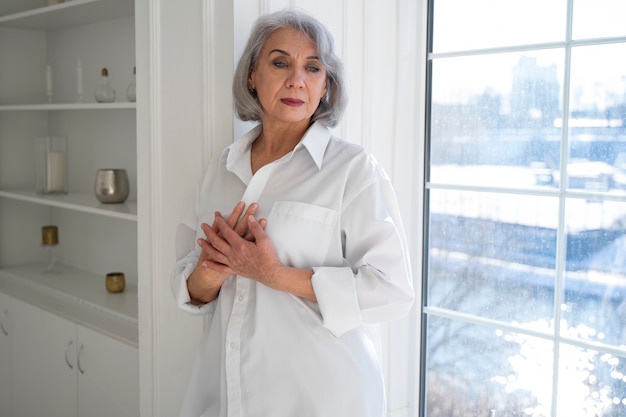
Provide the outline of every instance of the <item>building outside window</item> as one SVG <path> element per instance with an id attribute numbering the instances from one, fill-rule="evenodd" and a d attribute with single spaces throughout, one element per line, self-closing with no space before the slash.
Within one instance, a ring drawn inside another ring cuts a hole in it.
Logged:
<path id="1" fill-rule="evenodd" d="M 423 292 L 421 415 L 428 417 L 509 416 L 552 417 L 617 417 L 626 415 L 626 69 L 626 2 L 619 0 L 430 0 L 426 150 L 425 225 Z"/>

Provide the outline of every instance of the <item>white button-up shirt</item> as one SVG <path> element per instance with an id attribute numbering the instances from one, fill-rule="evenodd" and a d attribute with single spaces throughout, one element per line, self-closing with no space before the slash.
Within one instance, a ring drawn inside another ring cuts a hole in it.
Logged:
<path id="1" fill-rule="evenodd" d="M 251 174 L 250 147 L 261 131 L 260 125 L 229 146 L 210 164 L 199 191 L 196 212 L 196 237 L 205 237 L 199 226 L 201 222 L 212 224 L 216 209 L 227 215 L 238 201 L 260 204 L 256 217 L 267 219 L 266 231 L 285 265 L 314 270 L 312 281 L 317 303 L 275 290 L 242 276 L 230 276 L 224 283 L 216 300 L 202 306 L 191 305 L 186 280 L 196 266 L 200 251 L 198 246 L 177 262 L 172 279 L 172 288 L 179 306 L 190 313 L 207 316 L 199 353 L 194 366 L 181 415 L 219 417 L 381 417 L 385 413 L 383 381 L 371 333 L 373 325 L 402 317 L 409 311 L 414 298 L 406 243 L 393 189 L 383 170 L 363 148 L 334 137 L 325 126 L 315 122 L 292 152 Z"/>

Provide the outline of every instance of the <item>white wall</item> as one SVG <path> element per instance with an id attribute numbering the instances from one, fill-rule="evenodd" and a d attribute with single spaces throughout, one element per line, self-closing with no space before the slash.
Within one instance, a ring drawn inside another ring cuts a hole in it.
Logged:
<path id="1" fill-rule="evenodd" d="M 195 189 L 212 150 L 232 141 L 232 103 L 227 82 L 232 70 L 232 8 L 229 2 L 193 0 L 174 2 L 166 0 L 136 0 L 138 64 L 137 96 L 147 99 L 145 103 L 138 103 L 138 189 L 149 190 L 145 198 L 139 197 L 139 322 L 141 416 L 174 416 L 178 413 L 200 336 L 201 320 L 181 312 L 175 304 L 169 286 L 170 275 L 175 259 L 174 237 L 177 226 L 195 206 Z"/>
<path id="2" fill-rule="evenodd" d="M 415 277 L 420 273 L 421 233 L 421 152 L 423 120 L 421 81 L 424 75 L 423 54 L 424 1 L 404 0 L 339 1 L 335 0 L 188 0 L 177 2 L 162 0 L 136 0 L 138 5 L 138 72 L 140 63 L 151 69 L 138 83 L 138 96 L 147 97 L 148 104 L 138 106 L 139 154 L 138 172 L 145 173 L 138 178 L 139 189 L 151 189 L 149 198 L 140 198 L 139 217 L 140 246 L 139 250 L 140 288 L 140 332 L 141 404 L 143 416 L 172 416 L 177 414 L 199 338 L 201 320 L 187 316 L 176 308 L 169 290 L 169 274 L 174 262 L 174 235 L 176 226 L 193 203 L 195 187 L 211 154 L 220 150 L 249 127 L 233 120 L 230 86 L 233 68 L 247 38 L 251 24 L 259 15 L 287 7 L 297 7 L 307 10 L 327 25 L 335 35 L 337 49 L 346 67 L 350 105 L 336 134 L 369 148 L 385 167 L 396 187 L 410 245 L 414 254 L 413 264 Z M 388 374 L 388 394 L 393 415 L 406 415 L 413 397 L 415 357 L 418 325 L 415 316 L 387 327 L 388 338 L 384 344 L 383 357 Z"/>

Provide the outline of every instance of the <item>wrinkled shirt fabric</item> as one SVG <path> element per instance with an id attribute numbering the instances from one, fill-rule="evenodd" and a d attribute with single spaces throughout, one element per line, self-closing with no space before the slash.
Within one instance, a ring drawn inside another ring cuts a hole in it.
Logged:
<path id="1" fill-rule="evenodd" d="M 414 298 L 408 252 L 395 194 L 388 178 L 372 156 L 361 147 L 333 136 L 327 127 L 315 122 L 292 152 L 252 173 L 250 154 L 252 142 L 262 133 L 260 125 L 229 146 L 211 162 L 198 192 L 195 223 L 191 227 L 196 231 L 195 238 L 205 237 L 199 226 L 201 222 L 212 224 L 216 210 L 228 215 L 238 201 L 260 204 L 256 218 L 267 218 L 267 231 L 284 265 L 313 269 L 312 283 L 318 302 L 311 302 L 240 276 L 230 276 L 224 283 L 216 300 L 201 306 L 191 304 L 186 282 L 197 263 L 201 249 L 196 245 L 176 263 L 171 279 L 172 290 L 179 307 L 192 314 L 205 316 L 203 335 L 181 412 L 183 417 L 382 417 L 385 413 L 384 385 L 375 345 L 378 324 L 403 317 L 408 313 Z M 178 246 L 191 245 L 189 240 L 177 242 Z"/>

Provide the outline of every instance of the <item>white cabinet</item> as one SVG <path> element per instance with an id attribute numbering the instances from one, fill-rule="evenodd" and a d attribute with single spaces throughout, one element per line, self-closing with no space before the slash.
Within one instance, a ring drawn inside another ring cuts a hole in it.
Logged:
<path id="1" fill-rule="evenodd" d="M 9 297 L 0 292 L 0 416 L 11 416 L 11 378 L 12 374 L 11 367 L 11 345 L 10 341 L 11 333 L 10 318 Z"/>
<path id="2" fill-rule="evenodd" d="M 11 301 L 11 335 L 13 372 L 13 417 L 26 417 L 38 415 L 66 417 L 77 416 L 139 416 L 137 348 L 129 345 L 16 299 Z"/>
<path id="3" fill-rule="evenodd" d="M 14 298 L 11 303 L 12 352 L 13 372 L 13 417 L 22 417 L 42 415 L 53 417 L 69 417 L 77 415 L 76 357 L 76 325 L 70 322 L 31 306 Z"/>
<path id="4" fill-rule="evenodd" d="M 124 417 L 139 416 L 138 365 L 138 352 L 136 348 L 79 325 L 77 329 L 78 363 L 78 416 L 105 417 L 115 416 Z"/>

